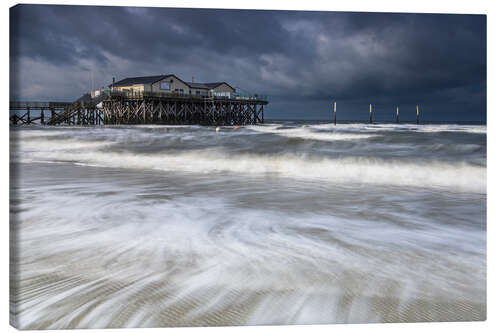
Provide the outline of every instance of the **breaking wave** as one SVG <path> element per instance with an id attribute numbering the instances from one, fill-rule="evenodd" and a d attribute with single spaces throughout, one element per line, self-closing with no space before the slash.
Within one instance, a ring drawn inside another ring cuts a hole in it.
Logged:
<path id="1" fill-rule="evenodd" d="M 247 175 L 264 175 L 269 174 L 288 178 L 305 179 L 336 183 L 361 183 L 383 185 L 427 187 L 447 187 L 457 190 L 485 193 L 486 189 L 486 169 L 482 166 L 461 163 L 405 161 L 390 161 L 373 158 L 339 158 L 335 159 L 311 157 L 306 155 L 300 156 L 288 154 L 278 155 L 236 154 L 232 155 L 215 150 L 209 151 L 204 150 L 177 154 L 142 154 L 120 153 L 104 151 L 80 152 L 60 152 L 67 144 L 61 146 L 53 145 L 51 151 L 24 153 L 22 160 L 36 162 L 52 161 L 79 163 L 103 167 L 126 168 L 199 173 L 208 174 L 212 173 L 231 172 Z M 86 144 L 74 145 L 80 148 Z"/>

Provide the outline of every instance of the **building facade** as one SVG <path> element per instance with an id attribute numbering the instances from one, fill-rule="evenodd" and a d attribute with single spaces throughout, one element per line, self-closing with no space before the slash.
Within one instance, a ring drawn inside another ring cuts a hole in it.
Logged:
<path id="1" fill-rule="evenodd" d="M 234 88 L 225 82 L 199 83 L 191 82 L 187 82 L 172 74 L 167 75 L 150 76 L 126 78 L 113 83 L 108 86 L 112 91 L 116 91 L 134 93 L 152 92 L 155 93 L 169 93 L 183 95 L 192 95 L 204 97 L 209 97 L 213 96 L 230 98 L 235 92 Z"/>

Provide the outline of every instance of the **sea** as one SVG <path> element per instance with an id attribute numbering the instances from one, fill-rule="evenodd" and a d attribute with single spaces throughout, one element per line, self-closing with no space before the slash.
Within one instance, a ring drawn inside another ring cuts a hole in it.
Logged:
<path id="1" fill-rule="evenodd" d="M 486 319 L 486 124 L 414 124 L 301 121 L 269 121 L 265 124 L 236 127 L 170 126 L 154 125 L 79 127 L 29 125 L 10 129 L 11 322 L 19 328 L 37 329 L 310 324 L 446 321 L 477 321 Z"/>

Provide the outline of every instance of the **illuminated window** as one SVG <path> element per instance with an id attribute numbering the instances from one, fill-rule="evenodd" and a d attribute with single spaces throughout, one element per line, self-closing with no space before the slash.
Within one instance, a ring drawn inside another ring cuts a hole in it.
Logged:
<path id="1" fill-rule="evenodd" d="M 170 90 L 170 84 L 167 82 L 161 82 L 160 85 L 160 89 L 165 90 Z"/>

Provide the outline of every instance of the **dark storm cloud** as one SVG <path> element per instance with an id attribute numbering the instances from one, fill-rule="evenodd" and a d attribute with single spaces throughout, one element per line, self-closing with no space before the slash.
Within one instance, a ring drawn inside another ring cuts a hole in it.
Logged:
<path id="1" fill-rule="evenodd" d="M 14 76 L 11 81 L 16 98 L 73 99 L 89 88 L 92 75 L 96 86 L 108 84 L 114 75 L 118 79 L 128 76 L 174 73 L 189 81 L 193 75 L 199 81 L 225 80 L 243 89 L 271 95 L 271 116 L 285 118 L 326 118 L 333 98 L 345 107 L 344 118 L 359 118 L 361 104 L 375 103 L 389 110 L 394 105 L 422 104 L 431 118 L 452 118 L 451 112 L 459 107 L 461 119 L 485 119 L 486 87 L 486 17 L 478 15 L 448 15 L 231 10 L 117 7 L 22 5 L 11 9 L 11 60 Z"/>

